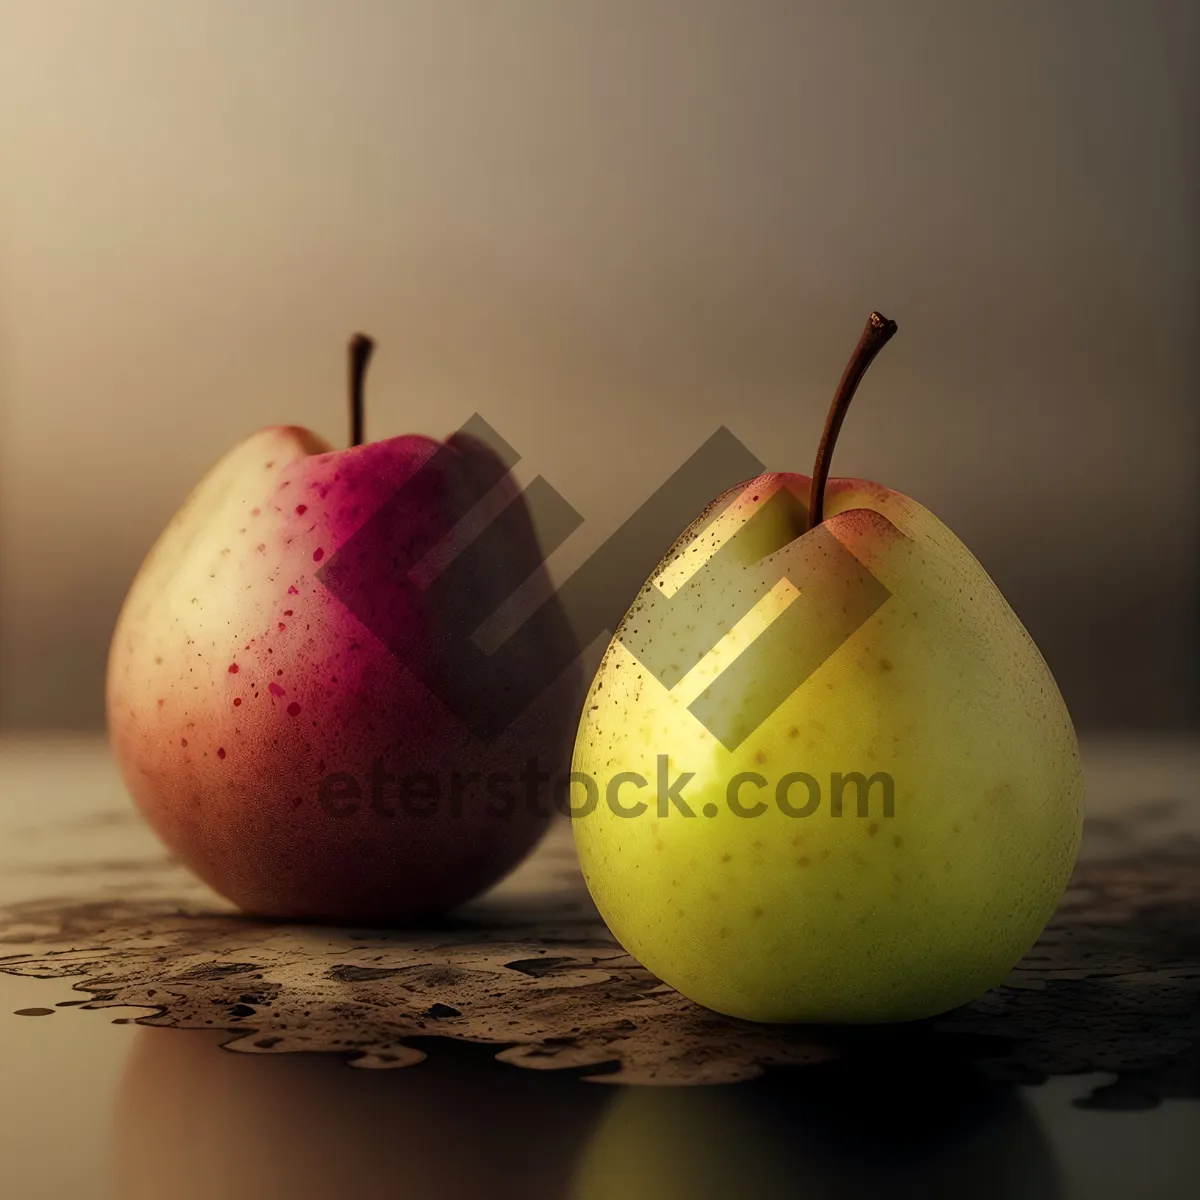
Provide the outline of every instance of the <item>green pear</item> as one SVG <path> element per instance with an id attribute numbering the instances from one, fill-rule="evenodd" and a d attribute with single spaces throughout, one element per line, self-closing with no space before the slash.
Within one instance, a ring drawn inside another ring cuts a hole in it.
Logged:
<path id="1" fill-rule="evenodd" d="M 954 534 L 918 502 L 872 482 L 827 476 L 836 434 L 862 374 L 896 326 L 874 313 L 834 400 L 813 475 L 765 474 L 720 496 L 679 539 L 639 594 L 612 639 L 585 702 L 573 759 L 572 811 L 576 846 L 591 895 L 618 941 L 650 970 L 692 1000 L 727 1015 L 766 1022 L 883 1022 L 925 1018 L 969 1001 L 1000 982 L 1035 942 L 1064 893 L 1081 835 L 1083 782 L 1075 732 L 1055 681 L 1033 641 L 983 568 Z"/>

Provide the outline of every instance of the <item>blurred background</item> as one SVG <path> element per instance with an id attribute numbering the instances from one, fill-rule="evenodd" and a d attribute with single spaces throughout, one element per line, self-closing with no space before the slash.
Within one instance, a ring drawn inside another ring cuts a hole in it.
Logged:
<path id="1" fill-rule="evenodd" d="M 772 468 L 809 471 L 830 396 L 870 308 L 897 319 L 901 330 L 865 383 L 842 435 L 834 472 L 874 478 L 930 506 L 980 557 L 1044 651 L 1081 729 L 1184 729 L 1196 726 L 1198 163 L 1200 9 L 1190 0 L 1011 0 L 1002 4 L 758 1 L 215 0 L 50 0 L 0 10 L 0 726 L 11 729 L 100 727 L 106 647 L 122 596 L 149 545 L 206 467 L 259 424 L 297 422 L 344 441 L 344 339 L 361 327 L 380 343 L 369 383 L 368 436 L 448 432 L 478 410 L 587 518 L 550 564 L 564 576 L 722 423 Z"/>

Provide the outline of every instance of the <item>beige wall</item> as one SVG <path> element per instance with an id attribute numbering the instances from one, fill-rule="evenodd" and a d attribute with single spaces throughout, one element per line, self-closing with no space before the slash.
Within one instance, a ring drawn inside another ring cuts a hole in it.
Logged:
<path id="1" fill-rule="evenodd" d="M 926 502 L 976 550 L 1042 645 L 1082 725 L 1194 722 L 1197 325 L 1197 8 L 1190 0 L 959 3 L 658 1 L 49 0 L 0 8 L 0 723 L 13 726 L 98 724 L 105 643 L 124 589 L 149 543 L 207 464 L 257 424 L 289 420 L 342 437 L 342 341 L 352 328 L 370 329 L 381 343 L 371 381 L 370 434 L 448 431 L 478 408 L 589 518 L 555 564 L 567 570 L 722 421 L 773 467 L 808 470 L 830 392 L 869 308 L 880 307 L 901 326 L 846 423 L 837 470 L 877 478 Z"/>

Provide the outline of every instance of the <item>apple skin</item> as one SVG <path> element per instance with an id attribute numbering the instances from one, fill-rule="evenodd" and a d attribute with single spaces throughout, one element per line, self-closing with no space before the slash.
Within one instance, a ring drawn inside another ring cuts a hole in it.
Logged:
<path id="1" fill-rule="evenodd" d="M 1083 782 L 1075 731 L 1051 673 L 1027 632 L 979 563 L 949 529 L 917 502 L 877 484 L 845 478 L 827 482 L 824 523 L 807 533 L 808 476 L 770 473 L 730 490 L 694 522 L 664 559 L 625 616 L 591 685 L 577 737 L 573 769 L 595 779 L 601 802 L 572 823 L 581 866 L 596 906 L 621 944 L 657 976 L 692 1000 L 728 1015 L 765 1022 L 871 1023 L 921 1019 L 966 1003 L 1001 981 L 1035 942 L 1063 894 L 1074 864 L 1082 828 Z M 805 579 L 788 617 L 793 637 L 728 704 L 735 718 L 777 671 L 798 682 L 732 751 L 689 711 L 689 704 L 731 666 L 760 633 L 737 620 L 706 656 L 702 633 L 728 612 L 721 603 L 734 591 L 755 587 L 760 618 L 779 620 L 791 601 L 772 590 L 764 556 L 787 561 Z M 807 678 L 789 662 L 861 593 L 864 567 L 890 594 Z M 851 788 L 840 817 L 830 813 L 834 773 L 888 774 L 894 782 L 894 812 L 883 814 L 879 787 L 862 816 Z M 655 589 L 678 573 L 692 577 L 686 625 L 664 632 Z M 659 810 L 656 771 L 660 754 L 668 756 L 667 781 L 695 773 L 682 794 L 694 816 Z M 798 813 L 812 792 L 785 793 L 793 812 L 778 804 L 778 781 L 793 771 L 810 774 L 822 789 L 818 808 Z M 737 570 L 710 568 L 706 550 L 740 528 L 749 531 Z M 666 648 L 683 675 L 669 690 L 644 665 L 647 652 Z M 647 802 L 641 814 L 619 815 L 607 801 L 607 784 L 624 771 L 650 782 L 642 793 L 628 780 L 616 797 L 627 808 Z M 792 494 L 791 514 L 751 526 L 783 489 Z M 728 786 L 742 771 L 759 774 L 736 798 L 752 817 L 731 810 Z"/>
<path id="2" fill-rule="evenodd" d="M 379 563 L 428 533 L 440 508 L 482 472 L 496 479 L 504 474 L 492 450 L 460 433 L 451 437 L 445 468 L 416 473 L 440 448 L 432 438 L 405 436 L 335 451 L 306 429 L 276 425 L 253 434 L 215 465 L 157 541 L 133 583 L 116 625 L 108 662 L 107 710 L 111 744 L 129 790 L 151 827 L 190 869 L 245 911 L 278 917 L 396 923 L 443 911 L 473 897 L 513 867 L 540 837 L 553 810 L 543 794 L 530 803 L 518 784 L 506 800 L 487 795 L 486 777 L 499 771 L 515 776 L 531 758 L 549 774 L 565 769 L 582 689 L 577 667 L 569 669 L 504 732 L 487 743 L 474 736 L 375 634 L 407 625 L 449 677 L 455 670 L 453 619 L 419 592 L 395 593 L 378 582 Z M 371 606 L 376 588 L 379 608 L 369 630 L 316 574 L 414 476 L 418 490 L 393 523 L 367 539 L 355 612 Z M 524 514 L 470 586 L 484 593 L 483 613 L 492 611 L 523 577 L 545 570 L 528 512 L 507 475 L 501 486 Z M 417 771 L 435 775 L 439 797 L 399 804 L 399 781 Z M 570 639 L 564 622 L 549 621 L 548 639 Z M 377 768 L 395 778 L 373 795 L 372 772 Z M 340 772 L 351 777 L 332 786 L 321 782 Z M 463 785 L 451 804 L 454 773 Z"/>

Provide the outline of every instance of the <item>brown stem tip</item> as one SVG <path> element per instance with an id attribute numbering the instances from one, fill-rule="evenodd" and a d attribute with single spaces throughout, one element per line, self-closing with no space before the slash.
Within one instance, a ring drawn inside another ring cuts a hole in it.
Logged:
<path id="1" fill-rule="evenodd" d="M 348 343 L 349 394 L 351 425 L 351 446 L 363 445 L 364 437 L 364 383 L 367 369 L 373 353 L 375 344 L 372 338 L 362 333 L 356 333 Z"/>
<path id="2" fill-rule="evenodd" d="M 809 530 L 822 523 L 824 494 L 834 447 L 847 409 L 864 374 L 878 353 L 897 331 L 897 324 L 876 312 L 872 312 L 859 342 L 845 370 L 832 402 L 817 453 L 811 483 L 809 502 Z"/>

